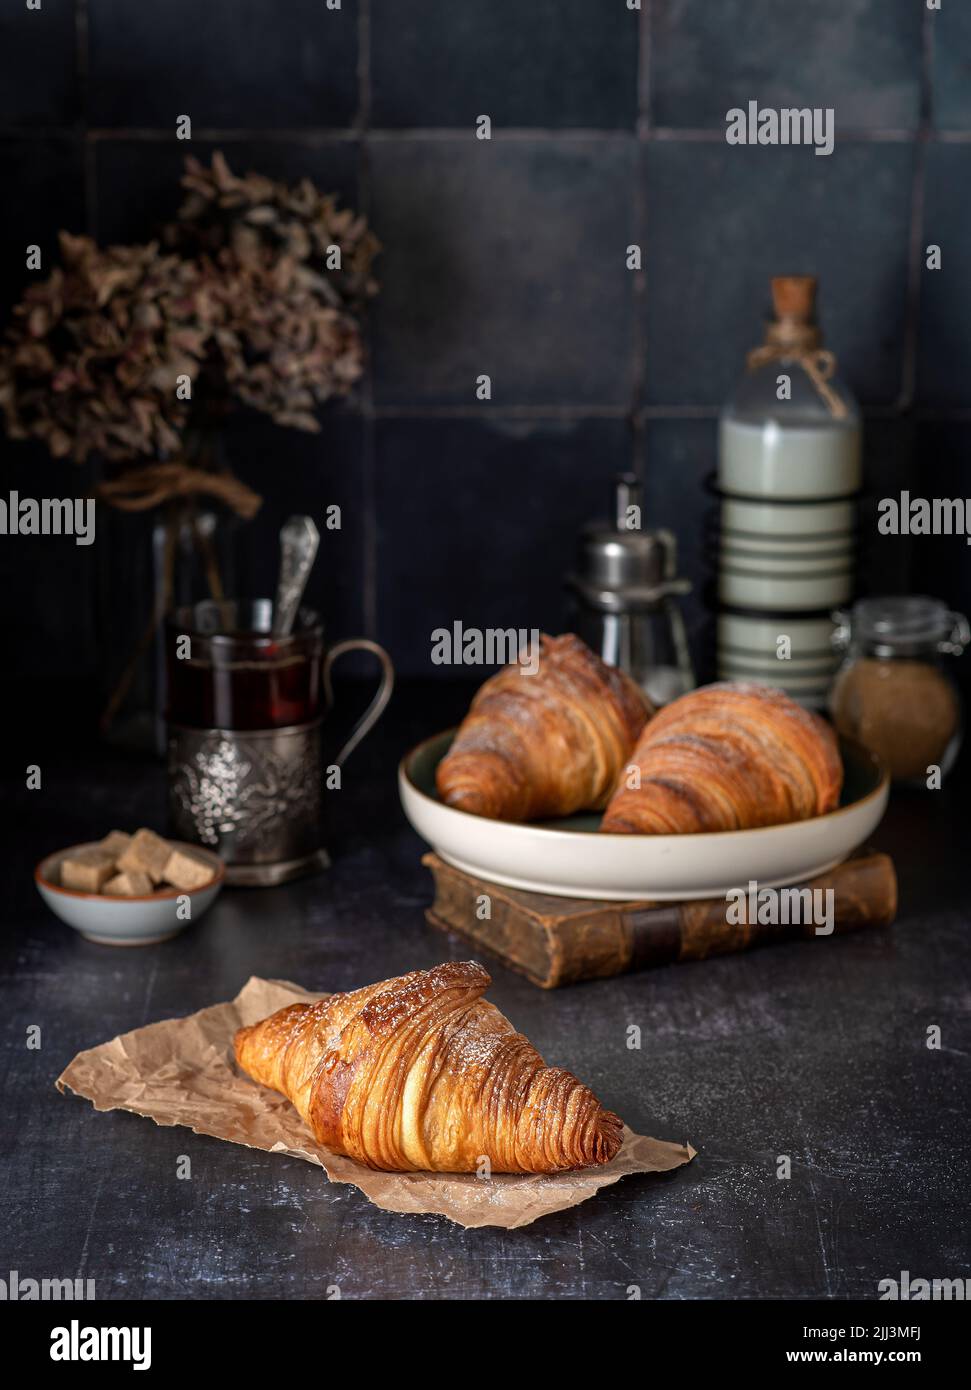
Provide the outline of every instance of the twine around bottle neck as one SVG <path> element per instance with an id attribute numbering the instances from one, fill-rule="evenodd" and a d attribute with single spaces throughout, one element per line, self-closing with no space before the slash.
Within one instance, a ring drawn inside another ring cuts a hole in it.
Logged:
<path id="1" fill-rule="evenodd" d="M 793 317 L 783 317 L 768 321 L 765 343 L 747 353 L 746 366 L 749 371 L 754 371 L 772 362 L 794 361 L 802 368 L 834 419 L 845 419 L 849 413 L 847 404 L 830 382 L 836 370 L 837 360 L 832 352 L 820 346 L 822 339 L 818 326 Z"/>

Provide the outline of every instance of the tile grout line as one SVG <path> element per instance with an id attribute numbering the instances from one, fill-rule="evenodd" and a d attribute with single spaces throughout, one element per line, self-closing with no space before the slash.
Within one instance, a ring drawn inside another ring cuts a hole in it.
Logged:
<path id="1" fill-rule="evenodd" d="M 505 419 L 512 420 L 549 419 L 572 420 L 606 419 L 631 421 L 635 413 L 628 405 L 605 406 L 589 405 L 578 406 L 562 405 L 514 405 L 470 403 L 438 406 L 404 406 L 386 405 L 374 407 L 374 419 L 423 419 L 427 418 L 450 419 Z"/>
<path id="2" fill-rule="evenodd" d="M 377 637 L 377 607 L 378 573 L 376 498 L 375 417 L 373 360 L 370 341 L 367 345 L 364 377 L 361 393 L 362 440 L 361 445 L 362 497 L 362 613 L 364 634 L 373 639 Z M 359 211 L 370 223 L 372 194 L 369 137 L 371 106 L 371 0 L 358 0 L 358 54 L 357 58 L 359 147 L 358 152 L 358 193 Z"/>
<path id="3" fill-rule="evenodd" d="M 651 133 L 651 139 L 659 143 L 725 143 L 725 127 L 666 127 L 654 126 Z M 840 143 L 864 144 L 909 143 L 916 138 L 917 130 L 891 127 L 868 129 L 851 127 L 837 132 Z M 749 148 L 764 148 L 758 145 Z M 774 145 L 772 149 L 780 148 Z"/>
<path id="4" fill-rule="evenodd" d="M 75 73 L 78 90 L 78 127 L 82 167 L 82 183 L 85 229 L 89 236 L 96 237 L 98 205 L 97 190 L 97 173 L 95 151 L 89 137 L 89 104 L 90 82 L 88 0 L 75 0 Z"/>
<path id="5" fill-rule="evenodd" d="M 633 313 L 631 356 L 631 471 L 644 481 L 646 466 L 646 430 L 640 407 L 646 392 L 647 370 L 647 292 L 646 245 L 648 230 L 646 183 L 646 149 L 650 134 L 651 108 L 651 0 L 644 0 L 637 19 L 637 56 L 635 101 L 636 105 L 636 140 L 633 165 L 634 188 L 633 193 L 634 237 L 640 250 L 641 266 L 633 275 L 632 295 Z"/>
<path id="6" fill-rule="evenodd" d="M 919 124 L 914 146 L 914 158 L 911 197 L 904 335 L 901 369 L 899 409 L 905 413 L 912 409 L 916 398 L 922 273 L 926 170 L 928 139 L 932 126 L 933 78 L 933 16 L 926 6 L 922 14 Z"/>
<path id="7" fill-rule="evenodd" d="M 84 230 L 91 239 L 97 240 L 98 212 L 99 208 L 96 148 L 89 138 L 90 104 L 90 27 L 89 0 L 75 0 L 74 15 L 74 58 L 77 89 L 77 121 L 81 167 L 81 187 L 83 206 Z M 94 566 L 88 576 L 86 585 L 87 631 L 89 636 L 97 634 L 98 623 L 96 616 L 98 610 L 99 588 L 98 567 Z M 88 1240 L 86 1235 L 82 1264 L 86 1256 Z M 102 468 L 96 465 L 96 476 L 103 476 Z"/>
<path id="8" fill-rule="evenodd" d="M 529 405 L 470 404 L 402 406 L 389 405 L 373 407 L 374 420 L 447 420 L 466 419 L 487 422 L 491 420 L 579 421 L 603 419 L 638 423 L 653 420 L 681 421 L 718 419 L 721 409 L 720 405 L 654 405 L 641 407 L 633 412 L 624 405 L 585 405 L 573 406 L 555 403 Z M 904 413 L 896 404 L 861 406 L 864 417 L 870 419 L 899 419 L 905 413 L 921 418 L 962 419 L 971 413 L 971 407 L 918 408 Z"/>
<path id="9" fill-rule="evenodd" d="M 344 143 L 358 140 L 362 132 L 359 120 L 348 125 L 294 128 L 194 127 L 193 138 L 200 141 L 227 141 L 281 143 L 312 146 L 331 142 Z M 606 143 L 637 140 L 637 129 L 573 127 L 552 128 L 532 127 L 496 129 L 492 137 L 495 144 L 525 142 L 557 144 L 575 142 Z M 468 130 L 457 127 L 411 127 L 396 129 L 367 126 L 367 137 L 372 143 L 468 141 Z M 171 132 L 160 127 L 88 127 L 86 137 L 98 143 L 127 142 L 162 143 L 171 141 Z M 652 124 L 644 137 L 650 143 L 723 143 L 725 130 L 718 128 L 659 127 Z M 859 144 L 913 143 L 918 137 L 919 129 L 848 129 L 840 132 L 840 143 Z M 77 134 L 74 126 L 24 126 L 0 124 L 0 139 L 49 139 Z M 938 129 L 928 126 L 924 137 L 931 143 L 971 143 L 971 129 Z"/>

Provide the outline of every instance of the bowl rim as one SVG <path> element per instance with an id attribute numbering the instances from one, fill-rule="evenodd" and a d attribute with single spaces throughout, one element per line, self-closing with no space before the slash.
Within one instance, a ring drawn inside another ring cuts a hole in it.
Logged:
<path id="1" fill-rule="evenodd" d="M 876 754 L 855 740 L 839 736 L 841 742 L 863 761 L 870 764 L 877 776 L 877 785 L 863 797 L 821 815 L 802 820 L 740 830 L 696 832 L 673 835 L 642 835 L 626 833 L 561 829 L 531 822 L 515 822 L 480 816 L 451 806 L 430 796 L 413 780 L 409 765 L 426 746 L 458 731 L 458 725 L 422 739 L 400 759 L 398 767 L 399 783 L 404 782 L 412 792 L 426 803 L 441 810 L 476 822 L 528 831 L 543 836 L 578 837 L 588 838 L 592 833 L 599 841 L 632 843 L 641 840 L 661 841 L 668 840 L 681 842 L 689 839 L 697 843 L 724 842 L 739 835 L 763 835 L 791 831 L 794 827 L 833 822 L 836 818 L 859 810 L 870 802 L 885 796 L 889 791 L 890 773 Z"/>
<path id="2" fill-rule="evenodd" d="M 170 901 L 180 896 L 191 896 L 223 885 L 226 873 L 226 866 L 223 860 L 212 851 L 198 845 L 175 840 L 168 840 L 169 844 L 205 857 L 214 867 L 215 875 L 211 881 L 191 890 L 175 888 L 167 889 L 147 895 L 125 896 L 65 888 L 51 881 L 44 871 L 53 859 L 60 860 L 71 852 L 99 846 L 100 841 L 83 842 L 48 853 L 39 860 L 34 869 L 34 881 L 38 887 L 71 899 L 101 902 L 109 904 L 127 904 Z"/>

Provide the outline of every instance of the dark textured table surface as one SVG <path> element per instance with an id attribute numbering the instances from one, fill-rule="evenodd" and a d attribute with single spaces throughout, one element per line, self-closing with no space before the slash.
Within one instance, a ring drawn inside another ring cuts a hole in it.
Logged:
<path id="1" fill-rule="evenodd" d="M 226 891 L 203 920 L 170 943 L 128 952 L 87 943 L 50 915 L 34 892 L 30 867 L 41 854 L 114 828 L 164 824 L 164 776 L 156 764 L 47 735 L 22 759 L 43 766 L 42 790 L 27 792 L 14 748 L 5 780 L 15 812 L 8 834 L 2 969 L 4 992 L 0 1276 L 94 1278 L 101 1298 L 321 1297 L 336 1283 L 344 1297 L 443 1298 L 625 1298 L 632 1284 L 647 1298 L 875 1297 L 882 1277 L 967 1277 L 971 1179 L 968 1102 L 971 990 L 966 793 L 957 782 L 937 794 L 897 794 L 874 842 L 895 854 L 901 885 L 901 916 L 892 930 L 797 944 L 543 993 L 496 963 L 491 997 L 550 1060 L 571 1067 L 639 1132 L 694 1144 L 697 1160 L 668 1176 L 626 1178 L 584 1204 L 517 1231 L 459 1229 L 440 1217 L 388 1214 L 301 1160 L 249 1150 L 58 1095 L 53 1082 L 75 1053 L 129 1029 L 233 996 L 250 974 L 287 978 L 314 989 L 343 989 L 468 953 L 460 941 L 434 933 L 422 919 L 430 890 L 417 839 L 397 806 L 394 763 L 409 743 L 458 718 L 467 695 L 459 688 L 412 688 L 398 693 L 383 726 L 350 762 L 342 792 L 329 794 L 329 838 L 335 864 L 327 874 L 279 889 Z M 642 1029 L 641 1051 L 625 1046 L 630 1023 Z M 26 1048 L 27 1028 L 42 1028 L 41 1049 Z M 182 1154 L 191 1157 L 191 1180 L 175 1175 Z M 781 1155 L 791 1157 L 791 1179 L 776 1177 Z M 941 1028 L 941 1048 L 927 1048 L 928 1028 Z"/>

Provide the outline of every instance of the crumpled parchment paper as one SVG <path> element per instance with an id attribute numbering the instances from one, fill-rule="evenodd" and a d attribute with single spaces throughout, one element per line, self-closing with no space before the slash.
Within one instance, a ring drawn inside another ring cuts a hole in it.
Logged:
<path id="1" fill-rule="evenodd" d="M 187 1017 L 161 1021 L 119 1036 L 74 1058 L 55 1084 L 62 1093 L 68 1089 L 92 1102 L 98 1110 L 124 1109 L 151 1118 L 159 1125 L 184 1125 L 198 1133 L 272 1152 L 283 1152 L 320 1165 L 331 1181 L 354 1184 L 374 1204 L 390 1211 L 441 1214 L 464 1227 L 497 1226 L 512 1229 L 587 1200 L 602 1187 L 633 1173 L 668 1171 L 690 1161 L 695 1152 L 691 1147 L 637 1135 L 625 1127 L 623 1146 L 614 1160 L 604 1166 L 550 1175 L 493 1175 L 378 1172 L 320 1147 L 288 1100 L 250 1080 L 236 1065 L 232 1045 L 234 1032 L 293 1002 L 321 998 L 290 983 L 252 977 L 233 1001 L 211 1006 Z"/>

